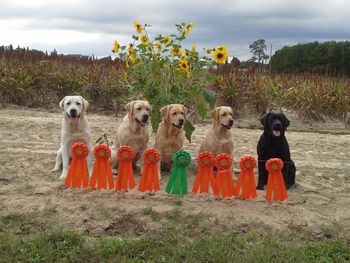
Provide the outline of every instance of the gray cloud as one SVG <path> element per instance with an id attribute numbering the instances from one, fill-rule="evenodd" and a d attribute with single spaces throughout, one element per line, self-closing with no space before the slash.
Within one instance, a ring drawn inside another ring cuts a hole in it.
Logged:
<path id="1" fill-rule="evenodd" d="M 85 0 L 77 1 L 71 0 L 51 1 L 41 4 L 23 6 L 23 1 L 0 1 L 0 35 L 5 28 L 10 28 L 15 31 L 20 30 L 28 31 L 35 30 L 67 30 L 100 35 L 99 39 L 94 39 L 89 42 L 83 41 L 71 45 L 67 38 L 67 44 L 61 43 L 55 46 L 59 52 L 72 53 L 94 54 L 100 56 L 109 55 L 113 39 L 117 38 L 126 41 L 135 33 L 131 22 L 137 21 L 154 25 L 148 30 L 152 36 L 156 33 L 166 34 L 175 32 L 174 23 L 194 21 L 195 27 L 186 42 L 189 47 L 194 42 L 200 47 L 214 47 L 218 44 L 224 43 L 229 47 L 231 55 L 237 56 L 241 59 L 246 59 L 250 57 L 249 44 L 260 38 L 264 38 L 267 44 L 272 44 L 275 51 L 285 45 L 311 41 L 338 40 L 350 40 L 349 18 L 350 8 L 346 0 L 313 0 L 305 1 L 297 0 L 293 1 L 283 0 L 243 0 L 189 1 L 182 0 L 174 1 L 144 1 L 140 0 L 118 1 L 109 0 L 99 1 Z M 50 50 L 54 47 L 54 43 L 47 43 L 43 40 L 32 39 L 30 47 Z M 3 38 L 6 43 L 7 35 L 1 34 L 0 45 Z M 14 26 L 16 21 L 22 21 L 18 27 Z M 24 38 L 21 43 L 27 43 Z"/>

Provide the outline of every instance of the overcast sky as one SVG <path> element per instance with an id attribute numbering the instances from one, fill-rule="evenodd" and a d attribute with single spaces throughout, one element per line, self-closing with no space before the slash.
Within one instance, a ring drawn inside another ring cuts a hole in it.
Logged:
<path id="1" fill-rule="evenodd" d="M 340 40 L 350 40 L 350 0 L 204 0 L 200 1 L 180 0 L 101 0 L 0 0 L 0 45 L 18 45 L 51 52 L 54 48 L 60 53 L 69 53 L 102 56 L 111 55 L 112 44 L 114 39 L 123 44 L 131 43 L 131 35 L 135 33 L 132 23 L 136 21 L 142 24 L 147 23 L 153 26 L 148 30 L 151 36 L 160 33 L 164 35 L 175 33 L 174 23 L 194 21 L 195 26 L 185 43 L 189 48 L 193 42 L 200 48 L 207 48 L 214 47 L 219 44 L 226 44 L 229 48 L 229 54 L 243 60 L 250 58 L 249 44 L 260 38 L 265 39 L 269 48 L 271 43 L 274 51 L 284 46 L 313 41 Z"/>

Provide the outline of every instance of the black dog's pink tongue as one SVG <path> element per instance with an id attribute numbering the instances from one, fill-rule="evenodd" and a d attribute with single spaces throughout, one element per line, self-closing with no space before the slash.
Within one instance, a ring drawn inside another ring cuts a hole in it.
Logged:
<path id="1" fill-rule="evenodd" d="M 279 131 L 277 131 L 273 130 L 273 135 L 277 137 L 280 136 L 281 132 Z"/>

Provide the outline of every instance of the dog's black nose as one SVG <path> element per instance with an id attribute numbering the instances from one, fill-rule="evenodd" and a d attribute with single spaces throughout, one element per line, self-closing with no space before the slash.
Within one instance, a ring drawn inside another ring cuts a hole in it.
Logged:
<path id="1" fill-rule="evenodd" d="M 184 119 L 180 119 L 179 121 L 179 125 L 183 125 L 184 121 Z"/>
<path id="2" fill-rule="evenodd" d="M 229 120 L 229 125 L 232 125 L 233 123 L 233 119 Z"/>
<path id="3" fill-rule="evenodd" d="M 278 122 L 278 123 L 275 124 L 273 128 L 275 130 L 280 131 L 282 128 L 282 124 Z"/>
<path id="4" fill-rule="evenodd" d="M 76 117 L 77 115 L 77 110 L 75 109 L 71 109 L 70 112 L 70 116 L 72 117 Z"/>
<path id="5" fill-rule="evenodd" d="M 148 120 L 149 116 L 150 115 L 144 114 L 142 117 L 142 121 L 145 122 Z"/>

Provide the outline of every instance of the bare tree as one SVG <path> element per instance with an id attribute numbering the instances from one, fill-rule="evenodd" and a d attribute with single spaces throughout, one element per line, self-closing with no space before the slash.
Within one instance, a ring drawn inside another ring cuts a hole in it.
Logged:
<path id="1" fill-rule="evenodd" d="M 253 42 L 253 43 L 249 45 L 249 48 L 251 52 L 253 55 L 251 59 L 249 59 L 249 61 L 254 62 L 256 62 L 262 67 L 264 63 L 269 57 L 265 52 L 267 49 L 264 39 L 260 39 Z"/>

